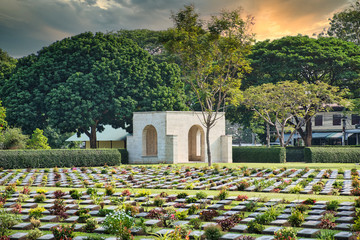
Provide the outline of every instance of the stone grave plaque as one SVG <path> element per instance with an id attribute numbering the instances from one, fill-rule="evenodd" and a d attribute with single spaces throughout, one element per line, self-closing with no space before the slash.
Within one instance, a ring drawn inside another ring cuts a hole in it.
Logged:
<path id="1" fill-rule="evenodd" d="M 321 223 L 321 221 L 307 221 L 305 222 L 301 225 L 301 226 L 305 228 L 318 228 Z"/>
<path id="2" fill-rule="evenodd" d="M 161 227 L 162 225 L 162 221 L 160 220 L 151 219 L 153 220 L 149 220 L 145 222 L 145 225 L 148 226 L 156 226 Z"/>
<path id="3" fill-rule="evenodd" d="M 43 225 L 39 227 L 39 230 L 46 231 L 51 231 L 49 230 L 53 227 L 56 227 L 60 225 L 58 224 L 45 224 L 47 225 Z"/>
<path id="4" fill-rule="evenodd" d="M 172 233 L 174 230 L 172 229 L 162 229 L 158 231 L 154 234 L 156 234 L 162 236 L 166 234 Z"/>
<path id="5" fill-rule="evenodd" d="M 280 220 L 275 220 L 270 223 L 270 225 L 281 226 L 290 226 L 289 222 L 287 220 L 283 219 L 278 219 Z"/>
<path id="6" fill-rule="evenodd" d="M 10 240 L 25 240 L 27 235 L 28 235 L 28 233 L 18 232 L 19 233 L 15 233 L 9 236 Z"/>
<path id="7" fill-rule="evenodd" d="M 321 231 L 317 229 L 313 229 L 305 228 L 297 232 L 297 236 L 299 237 L 310 238 L 316 238 L 316 235 Z"/>
<path id="8" fill-rule="evenodd" d="M 335 230 L 348 231 L 350 231 L 353 224 L 346 223 L 343 223 L 339 224 L 335 226 Z"/>
<path id="9" fill-rule="evenodd" d="M 257 238 L 255 239 L 257 240 L 273 240 L 274 238 L 274 236 L 267 236 L 263 235 L 265 236 L 261 236 Z"/>
<path id="10" fill-rule="evenodd" d="M 45 235 L 44 235 L 38 238 L 37 240 L 54 240 L 55 239 L 53 234 L 47 234 Z"/>
<path id="11" fill-rule="evenodd" d="M 239 240 L 242 235 L 242 234 L 231 233 L 227 233 L 225 234 L 219 238 L 221 239 L 219 240 Z"/>
<path id="12" fill-rule="evenodd" d="M 57 222 L 58 220 L 58 216 L 52 215 L 48 215 L 50 216 L 46 216 L 40 219 L 41 222 Z"/>
<path id="13" fill-rule="evenodd" d="M 242 233 L 246 231 L 247 229 L 247 225 L 241 224 L 239 224 L 230 229 L 231 232 L 238 232 Z"/>
<path id="14" fill-rule="evenodd" d="M 265 231 L 264 229 L 262 233 L 265 234 L 269 234 L 274 235 L 275 232 L 283 228 L 281 227 L 269 227 L 265 229 Z"/>
<path id="15" fill-rule="evenodd" d="M 353 235 L 352 232 L 340 232 L 336 234 L 335 233 L 334 238 L 337 240 L 347 240 Z"/>
<path id="16" fill-rule="evenodd" d="M 12 227 L 12 229 L 17 230 L 29 230 L 34 228 L 32 224 L 30 223 L 19 223 L 21 224 L 17 224 Z"/>

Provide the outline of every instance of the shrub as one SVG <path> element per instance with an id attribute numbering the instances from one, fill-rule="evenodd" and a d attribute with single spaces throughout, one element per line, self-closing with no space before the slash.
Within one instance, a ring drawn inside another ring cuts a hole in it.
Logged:
<path id="1" fill-rule="evenodd" d="M 220 189 L 219 195 L 218 193 L 217 197 L 219 200 L 224 200 L 228 197 L 229 193 L 227 190 L 228 189 L 223 189 L 221 191 Z"/>
<path id="2" fill-rule="evenodd" d="M 215 210 L 211 209 L 209 210 L 205 210 L 201 211 L 199 215 L 201 216 L 199 218 L 204 221 L 209 221 L 213 219 L 213 218 L 218 216 L 220 214 Z"/>
<path id="3" fill-rule="evenodd" d="M 199 200 L 195 197 L 189 197 L 187 198 L 186 199 L 186 203 L 194 203 L 198 201 Z"/>
<path id="4" fill-rule="evenodd" d="M 34 200 L 35 202 L 40 203 L 44 202 L 46 199 L 46 198 L 45 194 L 41 193 L 43 194 L 38 194 L 34 196 Z"/>
<path id="5" fill-rule="evenodd" d="M 44 194 L 47 193 L 47 190 L 43 189 L 39 188 L 41 189 L 37 189 L 36 192 L 40 194 Z"/>
<path id="6" fill-rule="evenodd" d="M 98 226 L 98 221 L 94 218 L 89 218 L 91 219 L 87 219 L 86 222 L 84 229 L 85 229 L 85 232 L 90 233 L 94 232 L 94 231 Z"/>
<path id="7" fill-rule="evenodd" d="M 65 213 L 67 209 L 63 199 L 56 199 L 54 202 L 54 204 L 49 210 L 51 214 L 59 216 L 63 218 L 67 218 L 69 216 Z"/>
<path id="8" fill-rule="evenodd" d="M 295 186 L 294 186 L 289 189 L 289 193 L 297 193 L 295 194 L 299 193 L 304 190 L 302 187 L 303 186 L 297 185 Z"/>
<path id="9" fill-rule="evenodd" d="M 58 199 L 59 199 L 66 195 L 66 193 L 60 190 L 56 190 L 54 193 L 55 198 Z"/>
<path id="10" fill-rule="evenodd" d="M 276 148 L 256 147 L 233 147 L 233 162 L 257 162 L 282 163 L 286 162 L 286 149 L 277 147 Z"/>
<path id="11" fill-rule="evenodd" d="M 157 197 L 154 199 L 154 205 L 157 207 L 161 207 L 165 204 L 165 200 L 163 198 Z"/>
<path id="12" fill-rule="evenodd" d="M 69 191 L 70 196 L 74 199 L 80 199 L 80 198 L 82 195 L 78 190 L 74 189 Z"/>
<path id="13" fill-rule="evenodd" d="M 304 204 L 301 204 L 297 206 L 294 208 L 302 213 L 305 213 L 308 209 L 309 211 L 309 206 L 308 206 Z"/>
<path id="14" fill-rule="evenodd" d="M 190 225 L 195 229 L 200 229 L 202 221 L 200 220 L 202 219 L 196 218 L 192 218 L 191 220 L 190 218 L 189 225 Z"/>
<path id="15" fill-rule="evenodd" d="M 143 189 L 145 190 L 138 191 L 135 196 L 136 197 L 145 197 L 150 195 L 152 193 L 148 190 Z"/>
<path id="16" fill-rule="evenodd" d="M 188 195 L 187 193 L 183 192 L 181 194 L 180 192 L 177 196 L 178 199 L 186 198 Z"/>
<path id="17" fill-rule="evenodd" d="M 50 150 L 6 150 L 0 151 L 0 167 L 7 169 L 32 168 L 40 168 L 63 167 L 78 167 L 85 166 L 89 167 L 94 166 L 103 166 L 105 163 L 112 166 L 120 164 L 121 155 L 117 149 L 86 149 L 79 150 L 57 149 L 52 149 Z"/>
<path id="18" fill-rule="evenodd" d="M 291 226 L 293 227 L 297 227 L 301 226 L 301 225 L 304 221 L 304 215 L 299 211 L 298 210 L 294 211 L 289 217 L 288 220 Z"/>
<path id="19" fill-rule="evenodd" d="M 21 222 L 20 218 L 17 215 L 6 213 L 5 210 L 1 210 L 0 213 L 0 236 L 3 236 L 8 235 L 9 231 L 10 233 L 10 228 L 17 224 Z"/>
<path id="20" fill-rule="evenodd" d="M 188 216 L 188 211 L 177 211 L 175 214 L 176 218 L 179 220 L 185 220 Z"/>
<path id="21" fill-rule="evenodd" d="M 236 201 L 244 201 L 248 199 L 248 196 L 246 195 L 238 195 L 236 199 Z"/>
<path id="22" fill-rule="evenodd" d="M 254 220 L 253 220 L 247 223 L 247 231 L 250 233 L 255 233 L 259 234 L 263 232 L 262 231 L 266 228 L 263 225 Z"/>
<path id="23" fill-rule="evenodd" d="M 55 240 L 72 240 L 74 236 L 74 232 L 75 224 L 74 224 L 70 226 L 63 225 L 65 226 L 59 226 L 51 228 L 51 232 L 53 233 Z"/>
<path id="24" fill-rule="evenodd" d="M 242 235 L 237 239 L 240 240 L 254 240 L 257 238 L 249 235 Z"/>
<path id="25" fill-rule="evenodd" d="M 108 196 L 110 196 L 114 194 L 115 192 L 114 188 L 112 188 L 114 187 L 108 184 L 106 184 L 105 187 L 105 194 Z"/>
<path id="26" fill-rule="evenodd" d="M 245 204 L 245 207 L 246 211 L 251 212 L 255 211 L 255 210 L 257 206 L 256 202 L 252 201 L 249 201 L 249 202 Z"/>
<path id="27" fill-rule="evenodd" d="M 334 215 L 330 213 L 326 213 L 321 219 L 321 223 L 319 227 L 319 228 L 324 229 L 334 229 L 336 225 L 335 223 L 335 219 Z"/>
<path id="28" fill-rule="evenodd" d="M 207 194 L 204 192 L 201 191 L 196 193 L 196 198 L 201 199 L 206 199 L 207 198 Z"/>
<path id="29" fill-rule="evenodd" d="M 322 163 L 358 163 L 360 158 L 360 149 L 358 148 L 340 147 L 312 147 L 308 148 L 304 148 L 305 162 Z"/>
<path id="30" fill-rule="evenodd" d="M 34 229 L 29 231 L 27 237 L 27 239 L 34 240 L 35 240 L 42 236 L 43 235 L 42 231 L 41 231 L 37 228 Z"/>
<path id="31" fill-rule="evenodd" d="M 360 207 L 360 197 L 358 198 L 356 198 L 355 201 L 355 207 L 358 208 Z"/>
<path id="32" fill-rule="evenodd" d="M 309 205 L 311 205 L 315 204 L 316 200 L 316 199 L 309 198 L 305 200 L 304 199 L 303 204 Z"/>
<path id="33" fill-rule="evenodd" d="M 41 207 L 37 207 L 29 210 L 29 214 L 30 218 L 32 217 L 36 219 L 40 219 L 43 216 L 42 213 L 43 212 L 45 211 L 45 208 Z"/>
<path id="34" fill-rule="evenodd" d="M 326 203 L 326 210 L 331 210 L 335 211 L 337 210 L 339 206 L 339 202 L 337 200 L 333 200 L 331 201 Z"/>
<path id="35" fill-rule="evenodd" d="M 293 228 L 288 227 L 281 229 L 275 232 L 274 237 L 275 240 L 295 240 L 297 239 L 297 235 L 295 229 Z"/>
<path id="36" fill-rule="evenodd" d="M 212 225 L 205 228 L 205 236 L 207 240 L 218 240 L 222 235 L 221 228 L 217 225 Z"/>
<path id="37" fill-rule="evenodd" d="M 130 229 L 135 225 L 135 221 L 133 217 L 130 216 L 123 211 L 116 211 L 111 213 L 106 216 L 102 225 L 105 229 L 107 233 L 114 234 L 119 239 L 130 239 L 131 237 L 131 233 Z"/>
<path id="38" fill-rule="evenodd" d="M 219 224 L 223 231 L 228 231 L 236 225 L 242 220 L 242 216 L 238 214 L 236 214 L 226 218 L 225 219 L 219 220 L 216 222 Z"/>
<path id="39" fill-rule="evenodd" d="M 32 217 L 31 219 L 30 217 L 30 221 L 32 225 L 36 228 L 40 227 L 41 223 L 41 221 Z"/>
<path id="40" fill-rule="evenodd" d="M 329 230 L 323 230 L 317 235 L 317 239 L 322 240 L 335 240 L 334 236 L 336 233 L 336 232 Z"/>
<path id="41" fill-rule="evenodd" d="M 114 212 L 114 210 L 110 209 L 100 209 L 98 215 L 102 217 L 104 217 L 108 214 Z"/>

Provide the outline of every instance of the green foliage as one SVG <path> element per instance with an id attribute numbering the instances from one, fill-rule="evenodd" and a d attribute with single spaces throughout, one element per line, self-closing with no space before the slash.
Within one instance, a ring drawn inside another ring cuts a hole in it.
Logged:
<path id="1" fill-rule="evenodd" d="M 118 149 L 121 154 L 121 164 L 128 164 L 129 162 L 128 156 L 128 152 L 127 149 Z"/>
<path id="2" fill-rule="evenodd" d="M 183 99 L 183 85 L 180 80 L 180 70 L 178 66 L 164 62 L 159 64 L 153 61 L 149 53 L 142 49 L 129 39 L 111 34 L 96 33 L 86 32 L 70 38 L 66 38 L 40 50 L 37 54 L 26 57 L 20 60 L 16 71 L 9 80 L 5 82 L 2 93 L 4 105 L 7 109 L 8 122 L 13 125 L 21 126 L 25 133 L 31 133 L 35 128 L 44 129 L 49 126 L 59 129 L 62 133 L 71 132 L 85 133 L 90 138 L 91 146 L 95 147 L 96 130 L 102 132 L 104 124 L 110 124 L 114 127 L 123 127 L 132 133 L 132 113 L 136 111 L 167 110 L 182 110 L 186 109 Z"/>
<path id="3" fill-rule="evenodd" d="M 27 147 L 25 148 L 32 149 L 50 149 L 50 147 L 48 144 L 48 139 L 43 134 L 43 130 L 36 128 L 33 132 L 30 139 L 28 140 Z"/>
<path id="4" fill-rule="evenodd" d="M 191 220 L 190 218 L 189 225 L 190 225 L 195 229 L 200 229 L 202 222 L 200 218 L 192 218 Z"/>
<path id="5" fill-rule="evenodd" d="M 0 90 L 2 86 L 4 81 L 7 79 L 9 79 L 16 66 L 17 60 L 8 55 L 9 54 L 1 49 L 0 50 Z"/>
<path id="6" fill-rule="evenodd" d="M 51 229 L 52 234 L 53 232 L 54 238 L 56 240 L 73 239 L 74 235 L 74 232 L 75 224 L 74 224 L 70 226 L 63 225 L 65 226 L 60 226 L 52 227 Z"/>
<path id="7" fill-rule="evenodd" d="M 283 228 L 275 232 L 274 237 L 275 240 L 296 240 L 297 238 L 297 233 L 295 229 L 294 228 L 286 227 L 287 228 Z"/>
<path id="8" fill-rule="evenodd" d="M 327 230 L 320 230 L 322 231 L 318 234 L 317 235 L 317 239 L 320 240 L 335 240 L 334 234 L 335 236 L 336 232 L 335 231 Z"/>
<path id="9" fill-rule="evenodd" d="M 304 151 L 305 158 L 305 162 L 320 163 L 359 163 L 360 161 L 360 150 L 359 148 L 355 148 L 343 147 L 342 148 L 336 147 L 331 148 L 331 147 L 313 147 L 309 148 L 305 148 Z"/>
<path id="10" fill-rule="evenodd" d="M 261 234 L 262 232 L 265 228 L 265 226 L 259 223 L 255 220 L 253 220 L 247 223 L 247 231 L 250 233 L 254 233 Z"/>
<path id="11" fill-rule="evenodd" d="M 6 116 L 6 109 L 2 106 L 2 102 L 0 100 L 0 132 L 2 132 L 7 126 L 7 121 L 5 120 Z M 1 52 L 1 48 L 0 50 Z"/>
<path id="12" fill-rule="evenodd" d="M 302 214 L 299 210 L 295 210 L 289 217 L 288 220 L 291 226 L 294 227 L 300 227 L 301 225 L 304 221 L 304 217 L 303 212 Z"/>
<path id="13" fill-rule="evenodd" d="M 129 232 L 131 228 L 135 225 L 135 221 L 134 218 L 128 215 L 123 211 L 116 211 L 111 213 L 110 213 L 106 216 L 102 225 L 105 229 L 107 233 L 113 234 L 117 236 L 117 238 L 122 239 L 130 239 L 129 236 Z"/>
<path id="14" fill-rule="evenodd" d="M 286 162 L 286 152 L 285 148 L 275 147 L 271 148 L 259 147 L 233 147 L 233 161 L 234 163 L 243 162 L 257 162 L 282 163 Z"/>
<path id="15" fill-rule="evenodd" d="M 328 36 L 334 36 L 343 40 L 353 42 L 358 45 L 360 45 L 360 0 L 355 1 L 350 7 L 340 12 L 335 13 L 333 17 L 329 19 L 330 21 L 330 27 L 327 31 Z"/>
<path id="16" fill-rule="evenodd" d="M 214 224 L 214 225 L 206 227 L 205 230 L 205 236 L 207 240 L 218 240 L 222 235 L 221 228 L 217 225 Z"/>
<path id="17" fill-rule="evenodd" d="M 0 140 L 2 141 L 2 148 L 5 149 L 23 149 L 26 147 L 26 143 L 28 139 L 28 136 L 22 134 L 22 133 L 21 129 L 17 128 L 7 128 L 6 130 L 2 132 L 0 136 Z"/>
<path id="18" fill-rule="evenodd" d="M 5 210 L 1 210 L 0 213 L 0 236 L 3 236 L 8 235 L 9 232 L 11 227 L 21 222 L 20 217 L 17 215 L 7 213 Z"/>
<path id="19" fill-rule="evenodd" d="M 48 168 L 57 167 L 80 167 L 84 166 L 88 167 L 97 166 L 103 166 L 106 164 L 110 166 L 119 165 L 121 160 L 121 156 L 118 150 L 114 149 L 84 150 L 64 150 L 57 149 L 55 150 L 22 150 L 0 151 L 0 166 L 5 169 L 34 168 Z"/>
<path id="20" fill-rule="evenodd" d="M 27 239 L 31 240 L 35 240 L 42 236 L 43 234 L 44 233 L 37 228 L 34 229 L 29 231 L 27 237 Z"/>
<path id="21" fill-rule="evenodd" d="M 331 210 L 336 211 L 338 209 L 339 205 L 339 201 L 335 200 L 333 200 L 326 203 L 326 210 Z"/>
<path id="22" fill-rule="evenodd" d="M 220 14 L 212 16 L 205 26 L 204 21 L 200 19 L 199 15 L 195 10 L 194 5 L 185 5 L 184 8 L 175 13 L 171 17 L 174 22 L 174 28 L 168 30 L 164 35 L 165 47 L 168 50 L 179 58 L 182 68 L 184 79 L 191 88 L 193 94 L 192 105 L 198 104 L 202 112 L 201 120 L 208 133 L 218 117 L 218 113 L 224 109 L 226 104 L 230 103 L 237 104 L 241 97 L 240 85 L 244 74 L 251 71 L 250 64 L 246 57 L 250 52 L 252 40 L 252 36 L 249 32 L 249 28 L 252 23 L 251 17 L 246 20 L 241 18 L 241 9 L 237 9 L 230 11 L 222 10 Z M 211 165 L 211 153 L 209 143 L 209 134 L 206 134 L 207 150 L 209 165 Z"/>

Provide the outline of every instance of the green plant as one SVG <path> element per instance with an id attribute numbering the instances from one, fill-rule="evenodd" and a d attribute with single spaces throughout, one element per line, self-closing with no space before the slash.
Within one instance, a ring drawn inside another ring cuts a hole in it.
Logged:
<path id="1" fill-rule="evenodd" d="M 246 211 L 251 212 L 255 211 L 255 210 L 257 206 L 256 202 L 252 201 L 249 201 L 249 202 L 245 204 L 245 207 Z"/>
<path id="2" fill-rule="evenodd" d="M 117 238 L 125 240 L 131 239 L 131 233 L 130 229 L 135 225 L 135 221 L 134 218 L 129 215 L 124 212 L 126 211 L 117 211 L 110 213 L 106 216 L 102 225 L 108 233 L 113 234 L 117 236 Z"/>
<path id="3" fill-rule="evenodd" d="M 83 195 L 76 189 L 71 190 L 69 192 L 70 196 L 74 199 L 81 199 L 79 198 Z"/>
<path id="4" fill-rule="evenodd" d="M 30 218 L 32 217 L 36 219 L 40 219 L 43 215 L 42 214 L 45 210 L 45 208 L 41 207 L 37 207 L 29 210 L 29 214 Z"/>
<path id="5" fill-rule="evenodd" d="M 86 191 L 87 194 L 90 195 L 96 195 L 98 191 L 97 189 L 93 188 L 88 188 Z"/>
<path id="6" fill-rule="evenodd" d="M 339 205 L 339 201 L 335 200 L 333 200 L 331 201 L 326 203 L 326 210 L 331 210 L 336 211 L 338 209 Z"/>
<path id="7" fill-rule="evenodd" d="M 213 218 L 218 216 L 219 214 L 216 210 L 212 209 L 208 210 L 204 210 L 199 213 L 199 218 L 204 221 L 209 221 L 213 219 Z"/>
<path id="8" fill-rule="evenodd" d="M 353 232 L 354 231 L 356 232 L 360 231 L 360 218 L 357 218 L 354 222 L 354 223 L 351 228 Z"/>
<path id="9" fill-rule="evenodd" d="M 286 150 L 282 148 L 277 148 L 255 147 L 233 147 L 232 149 L 233 157 L 233 161 L 234 163 L 241 162 L 256 162 L 277 163 L 284 163 L 286 160 Z"/>
<path id="10" fill-rule="evenodd" d="M 30 223 L 36 228 L 40 227 L 41 223 L 41 221 L 32 217 L 30 219 Z"/>
<path id="11" fill-rule="evenodd" d="M 100 209 L 98 215 L 102 217 L 104 217 L 108 214 L 114 212 L 114 210 L 110 209 Z"/>
<path id="12" fill-rule="evenodd" d="M 108 196 L 110 196 L 114 194 L 115 192 L 114 188 L 112 188 L 114 187 L 108 184 L 106 184 L 105 187 L 105 194 Z"/>
<path id="13" fill-rule="evenodd" d="M 192 218 L 191 220 L 190 218 L 189 225 L 190 225 L 195 229 L 200 229 L 202 223 L 201 219 L 197 218 Z"/>
<path id="14" fill-rule="evenodd" d="M 34 240 L 35 240 L 42 236 L 43 234 L 44 233 L 37 228 L 34 229 L 29 231 L 27 237 L 27 239 Z"/>
<path id="15" fill-rule="evenodd" d="M 301 226 L 301 225 L 304 221 L 304 216 L 300 211 L 296 210 L 295 211 L 294 210 L 290 216 L 289 216 L 288 220 L 291 226 L 293 227 L 297 227 Z"/>
<path id="16" fill-rule="evenodd" d="M 98 226 L 98 221 L 94 218 L 90 218 L 86 220 L 86 223 L 84 228 L 85 230 L 85 232 L 90 233 L 92 233 Z"/>
<path id="17" fill-rule="evenodd" d="M 225 200 L 229 195 L 229 191 L 228 193 L 227 189 L 223 189 L 221 191 L 220 189 L 219 195 L 218 193 L 217 197 L 219 200 Z"/>
<path id="18" fill-rule="evenodd" d="M 329 230 L 321 230 L 321 232 L 317 235 L 317 239 L 322 240 L 335 240 L 334 234 L 335 236 L 336 232 Z"/>
<path id="19" fill-rule="evenodd" d="M 243 215 L 237 214 L 231 216 L 221 220 L 218 220 L 217 222 L 220 226 L 223 231 L 228 231 L 241 221 L 243 217 Z"/>
<path id="20" fill-rule="evenodd" d="M 16 215 L 7 213 L 5 210 L 1 210 L 0 213 L 0 236 L 3 236 L 8 235 L 9 231 L 10 233 L 10 228 L 17 224 L 21 222 L 20 218 Z"/>
<path id="21" fill-rule="evenodd" d="M 178 199 L 182 199 L 187 197 L 189 195 L 187 193 L 183 192 L 181 194 L 180 192 L 177 196 Z"/>
<path id="22" fill-rule="evenodd" d="M 188 216 L 188 211 L 177 211 L 175 214 L 175 215 L 177 218 L 177 219 L 181 220 L 185 220 Z"/>
<path id="23" fill-rule="evenodd" d="M 258 233 L 258 234 L 262 233 L 262 231 L 266 228 L 261 224 L 256 221 L 257 220 L 253 220 L 247 223 L 247 231 L 250 233 Z"/>
<path id="24" fill-rule="evenodd" d="M 161 207 L 165 204 L 165 200 L 163 198 L 157 197 L 154 199 L 154 205 L 157 207 Z"/>
<path id="25" fill-rule="evenodd" d="M 218 240 L 222 235 L 221 228 L 217 225 L 211 225 L 205 228 L 205 236 L 207 240 Z"/>
<path id="26" fill-rule="evenodd" d="M 34 196 L 34 198 L 35 202 L 40 203 L 45 201 L 46 199 L 46 198 L 45 194 L 41 193 L 43 194 L 38 194 Z"/>
<path id="27" fill-rule="evenodd" d="M 297 238 L 297 234 L 295 229 L 290 227 L 286 227 L 286 228 L 281 229 L 275 232 L 274 237 L 275 240 L 296 240 Z"/>
<path id="28" fill-rule="evenodd" d="M 289 189 L 289 193 L 297 193 L 295 194 L 299 193 L 304 190 L 302 186 L 298 185 L 294 186 Z"/>
<path id="29" fill-rule="evenodd" d="M 75 224 L 74 224 L 70 226 L 65 225 L 63 226 L 59 226 L 51 228 L 51 232 L 53 233 L 54 237 L 55 240 L 72 240 L 74 236 L 74 232 Z"/>
<path id="30" fill-rule="evenodd" d="M 204 192 L 201 191 L 196 193 L 196 198 L 199 199 L 206 199 L 208 195 Z"/>

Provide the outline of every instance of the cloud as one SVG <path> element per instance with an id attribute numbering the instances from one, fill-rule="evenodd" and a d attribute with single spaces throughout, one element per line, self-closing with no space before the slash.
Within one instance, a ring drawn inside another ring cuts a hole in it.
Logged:
<path id="1" fill-rule="evenodd" d="M 348 0 L 225 0 L 221 1 L 215 0 L 96 0 L 0 0 L 0 47 L 12 56 L 19 57 L 35 52 L 57 40 L 87 31 L 100 31 L 104 32 L 122 29 L 135 29 L 146 28 L 156 30 L 166 29 L 172 25 L 170 18 L 171 11 L 176 11 L 186 4 L 195 2 L 195 6 L 201 16 L 207 18 L 211 15 L 218 13 L 222 9 L 233 9 L 242 6 L 246 12 L 254 16 L 256 20 L 254 31 L 257 35 L 257 39 L 276 38 L 286 35 L 295 35 L 299 33 L 310 35 L 314 32 L 319 31 L 328 24 L 328 19 L 333 13 L 348 5 Z"/>

